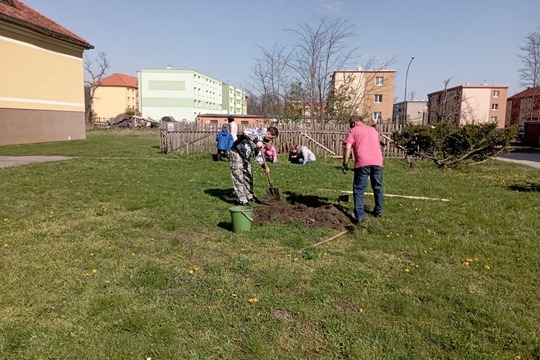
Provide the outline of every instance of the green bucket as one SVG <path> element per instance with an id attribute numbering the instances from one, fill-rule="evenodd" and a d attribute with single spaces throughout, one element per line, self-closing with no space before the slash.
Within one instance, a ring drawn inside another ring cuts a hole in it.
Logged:
<path id="1" fill-rule="evenodd" d="M 251 230 L 251 225 L 253 221 L 253 208 L 250 206 L 235 206 L 228 209 L 230 210 L 231 217 L 233 230 L 234 232 L 249 231 Z"/>

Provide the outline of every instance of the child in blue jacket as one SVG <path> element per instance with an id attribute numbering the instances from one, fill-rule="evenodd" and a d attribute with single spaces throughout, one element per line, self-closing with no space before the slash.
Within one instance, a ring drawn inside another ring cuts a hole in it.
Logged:
<path id="1" fill-rule="evenodd" d="M 217 146 L 217 160 L 219 160 L 223 157 L 228 159 L 229 152 L 234 142 L 233 135 L 229 132 L 227 124 L 223 124 L 222 129 L 216 136 Z"/>

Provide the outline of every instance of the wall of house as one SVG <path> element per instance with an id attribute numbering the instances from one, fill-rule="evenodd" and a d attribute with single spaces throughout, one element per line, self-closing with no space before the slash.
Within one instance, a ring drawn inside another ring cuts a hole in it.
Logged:
<path id="1" fill-rule="evenodd" d="M 346 84 L 350 87 L 352 99 L 352 106 L 356 108 L 356 113 L 361 116 L 366 116 L 373 118 L 374 112 L 380 112 L 382 122 L 391 121 L 393 112 L 393 99 L 394 91 L 395 71 L 391 70 L 385 71 L 376 71 L 359 70 L 355 71 L 338 71 L 334 72 L 332 88 L 339 91 L 340 87 Z M 379 86 L 376 82 L 376 77 L 383 77 L 383 84 Z M 382 102 L 378 103 L 375 102 L 375 95 L 382 95 Z M 352 75 L 353 79 L 349 80 Z"/>
<path id="2" fill-rule="evenodd" d="M 118 86 L 101 86 L 96 89 L 94 99 L 94 111 L 99 118 L 112 118 L 123 113 L 128 108 L 136 109 L 137 99 L 137 89 Z"/>
<path id="3" fill-rule="evenodd" d="M 138 72 L 139 96 L 139 106 L 142 116 L 158 120 L 165 116 L 172 116 L 178 121 L 185 121 L 194 122 L 198 114 L 221 112 L 222 100 L 222 82 L 198 72 L 191 70 L 161 69 L 144 69 Z"/>
<path id="4" fill-rule="evenodd" d="M 50 38 L 29 32 L 24 29 L 0 27 L 0 108 L 0 144 L 14 144 L 85 139 L 84 106 L 84 87 L 82 49 Z"/>

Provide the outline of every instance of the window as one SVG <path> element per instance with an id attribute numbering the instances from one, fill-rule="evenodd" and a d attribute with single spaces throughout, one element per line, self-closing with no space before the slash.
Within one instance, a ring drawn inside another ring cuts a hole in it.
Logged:
<path id="1" fill-rule="evenodd" d="M 490 119 L 492 123 L 497 123 L 497 116 L 492 116 Z"/>
<path id="2" fill-rule="evenodd" d="M 375 103 L 382 103 L 383 97 L 383 95 L 381 94 L 375 94 Z"/>
<path id="3" fill-rule="evenodd" d="M 494 98 L 498 98 L 499 96 L 499 92 L 498 90 L 494 90 L 493 92 L 493 96 Z"/>
<path id="4" fill-rule="evenodd" d="M 378 121 L 379 119 L 380 121 L 382 117 L 382 113 L 380 112 L 374 112 L 373 115 L 373 120 Z"/>
<path id="5" fill-rule="evenodd" d="M 383 84 L 383 77 L 381 76 L 377 76 L 375 79 L 375 85 L 380 86 L 384 85 Z"/>
<path id="6" fill-rule="evenodd" d="M 499 104 L 496 103 L 492 104 L 492 105 L 491 109 L 494 110 L 498 110 L 498 105 Z"/>

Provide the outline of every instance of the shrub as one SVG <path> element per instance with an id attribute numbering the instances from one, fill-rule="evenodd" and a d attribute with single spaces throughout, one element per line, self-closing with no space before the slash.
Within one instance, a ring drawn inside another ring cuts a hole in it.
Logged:
<path id="1" fill-rule="evenodd" d="M 439 168 L 451 168 L 466 164 L 474 164 L 483 162 L 508 150 L 510 143 L 517 136 L 517 128 L 514 126 L 502 129 L 496 128 L 496 124 L 466 125 L 456 129 L 450 122 L 440 122 L 435 125 L 407 125 L 402 132 L 396 132 L 391 136 L 397 146 L 405 150 L 408 157 L 418 157 L 432 160 Z"/>

